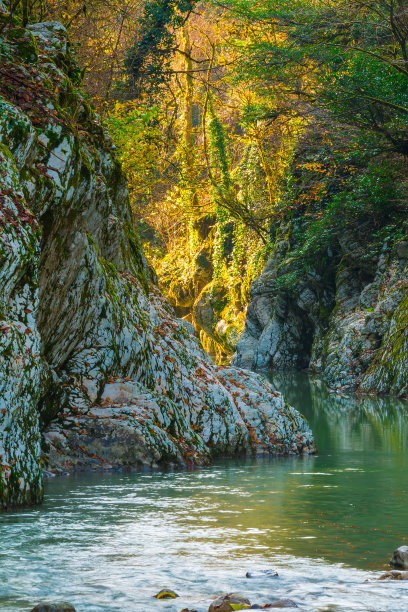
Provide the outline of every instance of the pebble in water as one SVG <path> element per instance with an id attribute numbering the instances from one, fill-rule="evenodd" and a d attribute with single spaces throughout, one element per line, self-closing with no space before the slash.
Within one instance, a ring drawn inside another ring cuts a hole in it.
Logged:
<path id="1" fill-rule="evenodd" d="M 281 599 L 271 604 L 267 604 L 263 607 L 264 609 L 275 608 L 298 608 L 297 604 L 293 601 L 289 599 Z"/>
<path id="2" fill-rule="evenodd" d="M 210 606 L 208 612 L 230 612 L 235 610 L 252 609 L 290 608 L 298 608 L 297 604 L 293 601 L 289 599 L 281 599 L 275 602 L 261 605 L 259 604 L 251 604 L 249 600 L 241 595 L 236 593 L 232 593 L 230 594 L 225 594 L 218 597 Z"/>

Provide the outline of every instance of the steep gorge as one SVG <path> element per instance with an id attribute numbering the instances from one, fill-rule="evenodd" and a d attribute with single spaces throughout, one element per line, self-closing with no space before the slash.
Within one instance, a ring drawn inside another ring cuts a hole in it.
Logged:
<path id="1" fill-rule="evenodd" d="M 207 462 L 212 456 L 253 452 L 283 454 L 314 452 L 313 436 L 305 421 L 262 377 L 236 368 L 216 367 L 202 350 L 189 324 L 177 318 L 156 287 L 133 227 L 125 180 L 107 132 L 78 89 L 80 72 L 73 58 L 64 28 L 58 23 L 42 23 L 23 28 L 10 21 L 0 3 L 1 48 L 0 113 L 0 491 L 1 507 L 42 501 L 42 468 L 61 473 L 75 470 L 168 464 L 193 465 Z"/>

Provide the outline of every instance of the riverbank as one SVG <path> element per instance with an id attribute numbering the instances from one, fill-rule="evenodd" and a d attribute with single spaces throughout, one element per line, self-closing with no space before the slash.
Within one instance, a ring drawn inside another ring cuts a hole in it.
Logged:
<path id="1" fill-rule="evenodd" d="M 293 599 L 304 612 L 384 611 L 399 612 L 408 606 L 408 586 L 405 581 L 385 582 L 375 580 L 388 566 L 392 551 L 406 539 L 406 508 L 408 501 L 408 411 L 405 403 L 392 398 L 362 398 L 335 395 L 305 375 L 280 376 L 279 387 L 296 407 L 302 408 L 316 434 L 319 456 L 219 461 L 199 470 L 174 472 L 81 474 L 47 480 L 44 506 L 33 509 L 23 509 L 3 516 L 0 528 L 0 599 L 3 612 L 30 610 L 37 602 L 52 599 L 72 601 L 78 612 L 122 612 L 127 609 L 137 612 L 179 612 L 184 608 L 207 612 L 212 597 L 227 592 L 240 592 L 252 602 L 261 604 L 283 598 Z M 248 580 L 245 572 L 264 567 L 276 568 L 280 577 L 274 581 Z M 175 600 L 155 600 L 152 596 L 163 588 L 171 588 L 181 596 Z"/>

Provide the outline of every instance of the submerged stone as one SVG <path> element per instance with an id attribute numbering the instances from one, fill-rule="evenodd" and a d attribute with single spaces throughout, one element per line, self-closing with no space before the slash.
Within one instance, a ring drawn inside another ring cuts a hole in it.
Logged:
<path id="1" fill-rule="evenodd" d="M 408 580 L 408 571 L 403 572 L 405 571 L 392 570 L 384 573 L 377 578 L 377 580 Z"/>
<path id="2" fill-rule="evenodd" d="M 246 573 L 246 577 L 249 578 L 263 578 L 267 577 L 269 578 L 274 577 L 278 577 L 278 573 L 276 570 L 272 569 L 261 569 L 259 570 L 249 571 Z"/>
<path id="3" fill-rule="evenodd" d="M 163 589 L 155 595 L 153 596 L 157 599 L 174 599 L 179 597 L 180 596 L 173 591 L 169 589 Z"/>
<path id="4" fill-rule="evenodd" d="M 283 608 L 298 608 L 297 604 L 292 600 L 288 599 L 282 599 L 272 603 L 261 605 L 256 604 L 252 606 L 251 605 L 251 609 L 262 609 Z"/>

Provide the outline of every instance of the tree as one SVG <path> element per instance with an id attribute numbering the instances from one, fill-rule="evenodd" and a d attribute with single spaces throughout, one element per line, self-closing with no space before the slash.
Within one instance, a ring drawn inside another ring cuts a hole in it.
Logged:
<path id="1" fill-rule="evenodd" d="M 408 8 L 404 0 L 336 0 L 329 2 L 318 0 L 265 0 L 252 4 L 234 0 L 227 5 L 258 37 L 252 36 L 244 46 L 238 39 L 236 43 L 243 51 L 243 61 L 240 68 L 241 79 L 252 82 L 264 96 L 271 96 L 272 90 L 276 98 L 275 113 L 309 116 L 321 112 L 330 113 L 334 119 L 373 133 L 399 153 L 408 154 L 408 68 L 407 51 L 408 29 Z"/>
<path id="2" fill-rule="evenodd" d="M 125 62 L 125 66 L 129 79 L 128 86 L 132 89 L 133 95 L 139 95 L 142 89 L 148 84 L 153 91 L 169 78 L 169 72 L 168 67 L 175 49 L 175 36 L 178 28 L 182 27 L 198 0 L 149 0 L 145 4 L 143 14 L 139 21 L 140 35 L 128 50 Z"/>

